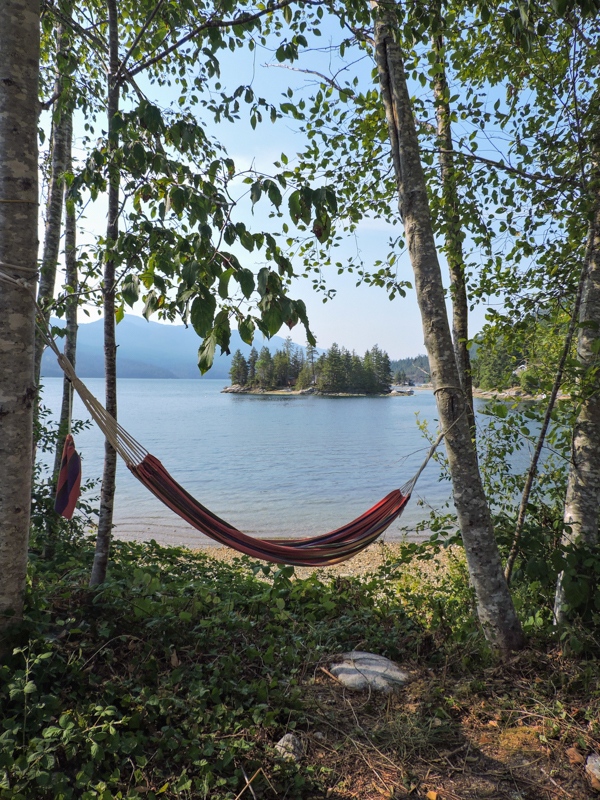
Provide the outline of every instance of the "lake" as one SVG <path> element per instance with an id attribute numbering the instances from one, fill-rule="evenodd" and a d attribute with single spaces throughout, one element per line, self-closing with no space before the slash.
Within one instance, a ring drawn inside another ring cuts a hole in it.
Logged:
<path id="1" fill-rule="evenodd" d="M 118 392 L 119 422 L 163 463 L 179 483 L 211 510 L 241 530 L 256 536 L 303 536 L 326 532 L 354 519 L 393 489 L 402 485 L 417 471 L 429 447 L 416 424 L 417 415 L 436 430 L 437 412 L 433 392 L 422 389 L 407 397 L 366 397 L 272 396 L 222 394 L 223 380 L 158 380 L 120 379 Z M 126 539 L 154 539 L 168 544 L 205 545 L 211 542 L 169 511 L 133 477 L 119 459 L 115 505 L 115 537 Z M 449 483 L 439 481 L 439 466 L 432 460 L 425 470 L 402 517 L 386 533 L 388 540 L 400 537 L 428 515 L 428 506 L 441 507 L 450 497 Z M 102 475 L 103 437 L 95 425 L 77 435 L 76 445 L 82 459 L 85 480 Z M 46 377 L 42 400 L 56 418 L 60 408 L 62 380 Z M 103 401 L 103 380 L 89 378 L 84 383 Z M 75 419 L 87 418 L 81 402 L 75 397 L 73 413 Z"/>

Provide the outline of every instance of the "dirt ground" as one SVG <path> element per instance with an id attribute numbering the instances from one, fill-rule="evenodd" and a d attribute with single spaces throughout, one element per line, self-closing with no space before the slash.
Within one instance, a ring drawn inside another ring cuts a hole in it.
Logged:
<path id="1" fill-rule="evenodd" d="M 516 655 L 511 661 L 473 673 L 460 667 L 460 654 L 434 671 L 409 659 L 401 664 L 410 670 L 413 679 L 405 688 L 389 696 L 348 691 L 332 676 L 327 659 L 304 679 L 304 701 L 311 724 L 300 735 L 304 749 L 304 762 L 326 777 L 326 797 L 336 800 L 376 800 L 408 797 L 425 800 L 586 800 L 600 797 L 600 783 L 595 791 L 585 774 L 585 758 L 592 752 L 600 753 L 600 729 L 597 663 L 568 662 L 558 650 L 548 653 L 531 650 Z M 337 576 L 362 575 L 377 568 L 398 546 L 379 543 L 348 562 L 322 571 Z M 228 562 L 237 556 L 226 548 L 210 548 L 209 555 Z M 297 569 L 299 576 L 311 575 L 312 569 Z M 591 681 L 585 679 L 586 669 L 594 671 Z M 591 697 L 587 693 L 590 685 L 597 687 Z"/>

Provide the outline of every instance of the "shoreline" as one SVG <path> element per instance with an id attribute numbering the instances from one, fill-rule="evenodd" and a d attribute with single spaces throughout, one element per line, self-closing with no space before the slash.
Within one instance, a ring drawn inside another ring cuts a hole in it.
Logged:
<path id="1" fill-rule="evenodd" d="M 337 577 L 363 577 L 376 571 L 388 561 L 398 554 L 402 543 L 398 541 L 394 542 L 381 541 L 374 543 L 356 555 L 351 559 L 336 565 L 325 567 L 294 567 L 294 574 L 301 579 L 307 578 L 314 574 L 323 579 Z M 193 549 L 193 553 L 203 553 L 214 560 L 231 564 L 243 556 L 236 551 L 219 545 L 205 546 Z M 416 561 L 408 566 L 413 570 L 417 567 L 419 572 L 429 574 L 437 571 L 438 556 L 430 562 Z M 280 565 L 270 564 L 275 570 Z"/>
<path id="2" fill-rule="evenodd" d="M 395 389 L 386 393 L 363 393 L 341 392 L 322 392 L 313 388 L 300 390 L 290 389 L 269 389 L 249 388 L 237 384 L 222 388 L 221 393 L 241 395 L 295 397 L 313 396 L 322 397 L 387 397 L 410 396 L 414 395 L 416 389 L 421 387 L 409 387 L 406 389 Z"/>
<path id="3" fill-rule="evenodd" d="M 325 567 L 295 567 L 295 575 L 305 579 L 314 573 L 323 578 L 332 577 L 362 577 L 377 570 L 388 560 L 397 555 L 403 545 L 425 541 L 429 538 L 426 534 L 410 531 L 409 533 L 391 538 L 382 537 L 357 554 L 353 558 L 339 564 Z M 167 530 L 146 531 L 146 535 L 120 535 L 116 529 L 114 535 L 115 541 L 145 543 L 153 540 L 162 547 L 184 548 L 195 554 L 204 554 L 207 558 L 230 564 L 245 557 L 242 553 L 205 537 L 200 541 L 181 541 L 181 536 L 173 535 Z M 95 536 L 95 531 L 89 530 L 88 534 Z M 260 559 L 250 559 L 264 564 Z M 426 562 L 416 562 L 423 567 Z M 276 570 L 278 564 L 270 564 Z"/>

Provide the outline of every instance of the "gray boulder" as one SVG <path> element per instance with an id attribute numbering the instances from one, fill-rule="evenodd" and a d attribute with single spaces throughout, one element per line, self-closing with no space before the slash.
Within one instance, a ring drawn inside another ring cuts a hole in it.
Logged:
<path id="1" fill-rule="evenodd" d="M 303 749 L 302 744 L 299 738 L 293 734 L 289 733 L 283 736 L 275 745 L 275 749 L 282 758 L 296 762 L 300 761 L 303 755 Z"/>

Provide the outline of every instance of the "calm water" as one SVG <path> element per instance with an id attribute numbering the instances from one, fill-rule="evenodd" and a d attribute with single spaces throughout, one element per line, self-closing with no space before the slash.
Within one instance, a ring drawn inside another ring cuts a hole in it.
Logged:
<path id="1" fill-rule="evenodd" d="M 333 529 L 360 515 L 388 492 L 408 481 L 423 460 L 428 447 L 415 422 L 417 414 L 435 430 L 437 413 L 432 392 L 419 390 L 411 397 L 378 398 L 274 397 L 221 394 L 223 380 L 147 380 L 121 379 L 119 383 L 119 419 L 122 425 L 166 466 L 173 476 L 202 503 L 240 529 L 257 536 L 311 535 Z M 148 492 L 119 460 L 115 509 L 115 535 L 121 538 L 153 539 L 174 544 L 205 544 L 209 541 L 173 514 Z M 394 539 L 428 515 L 426 506 L 441 506 L 450 496 L 449 484 L 439 481 L 439 468 L 432 460 L 421 477 L 408 508 L 386 536 Z M 103 437 L 94 425 L 76 436 L 76 444 L 82 458 L 85 480 L 102 476 Z M 62 380 L 46 378 L 43 401 L 56 415 L 60 406 Z M 96 396 L 103 399 L 103 380 L 88 379 L 86 383 Z M 77 397 L 74 404 L 74 419 L 87 418 Z"/>

